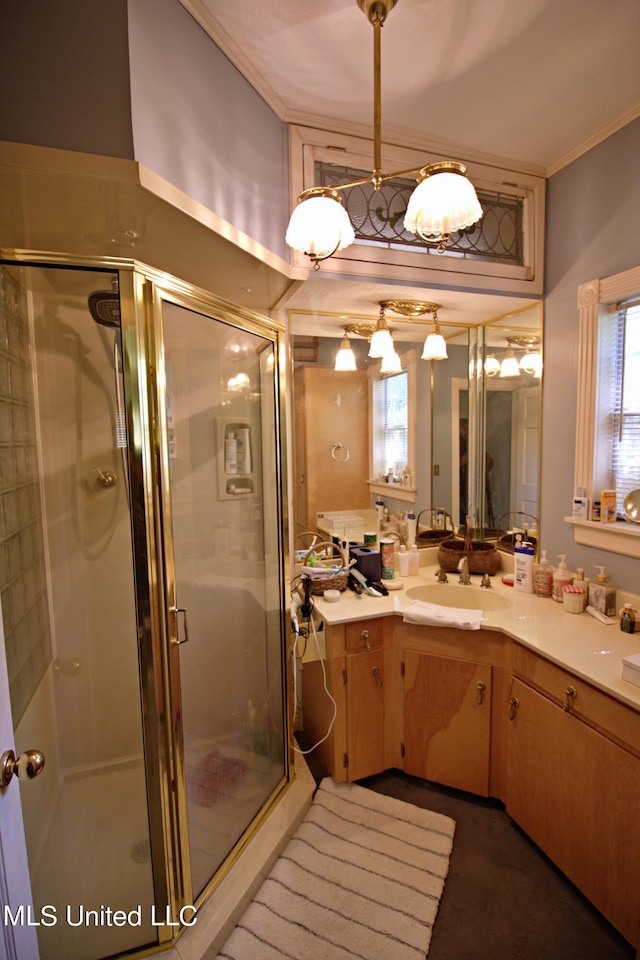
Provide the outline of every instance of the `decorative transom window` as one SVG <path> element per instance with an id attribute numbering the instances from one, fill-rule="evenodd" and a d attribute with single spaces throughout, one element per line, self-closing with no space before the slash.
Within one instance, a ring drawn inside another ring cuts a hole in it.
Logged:
<path id="1" fill-rule="evenodd" d="M 343 202 L 354 228 L 357 242 L 413 249 L 439 256 L 435 247 L 428 247 L 417 237 L 404 229 L 403 222 L 409 197 L 415 186 L 415 179 L 393 179 L 382 183 L 377 191 L 371 183 L 364 183 L 342 192 Z M 523 221 L 524 202 L 522 196 L 512 196 L 507 193 L 478 190 L 478 197 L 483 209 L 483 218 L 470 229 L 454 233 L 447 247 L 447 255 L 457 255 L 463 258 L 521 265 L 524 263 Z M 331 187 L 370 176 L 367 171 L 316 160 L 315 165 L 315 185 Z"/>

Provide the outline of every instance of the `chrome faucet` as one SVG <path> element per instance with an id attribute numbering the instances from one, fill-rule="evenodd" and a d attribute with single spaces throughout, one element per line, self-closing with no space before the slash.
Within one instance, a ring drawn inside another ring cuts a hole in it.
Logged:
<path id="1" fill-rule="evenodd" d="M 480 584 L 480 587 L 485 588 L 491 588 L 491 580 L 489 574 L 485 572 L 482 577 Z"/>
<path id="2" fill-rule="evenodd" d="M 469 585 L 471 582 L 469 570 L 468 558 L 465 555 L 460 561 L 458 565 L 458 569 L 460 573 L 459 583 Z"/>
<path id="3" fill-rule="evenodd" d="M 436 575 L 438 579 L 437 583 L 448 583 L 447 573 L 442 567 L 436 571 Z"/>

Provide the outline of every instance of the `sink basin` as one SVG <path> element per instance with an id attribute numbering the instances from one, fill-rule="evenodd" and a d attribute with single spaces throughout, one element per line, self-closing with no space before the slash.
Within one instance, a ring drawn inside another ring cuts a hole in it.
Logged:
<path id="1" fill-rule="evenodd" d="M 417 600 L 450 607 L 466 609 L 478 609 L 484 611 L 495 611 L 509 608 L 512 604 L 510 599 L 489 589 L 476 587 L 469 585 L 438 584 L 424 584 L 406 589 L 406 596 L 413 600 Z"/>

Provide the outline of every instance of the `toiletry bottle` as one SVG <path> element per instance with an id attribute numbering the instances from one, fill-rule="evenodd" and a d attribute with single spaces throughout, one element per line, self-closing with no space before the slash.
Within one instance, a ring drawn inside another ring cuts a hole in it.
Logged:
<path id="1" fill-rule="evenodd" d="M 631 603 L 625 603 L 620 615 L 620 628 L 623 632 L 630 633 L 634 633 L 636 625 L 635 614 L 633 607 Z"/>
<path id="2" fill-rule="evenodd" d="M 409 576 L 415 576 L 419 575 L 419 570 L 420 562 L 418 549 L 415 543 L 411 545 L 409 556 Z"/>
<path id="3" fill-rule="evenodd" d="M 540 562 L 534 565 L 534 591 L 537 596 L 544 597 L 551 597 L 553 584 L 553 569 L 547 558 L 546 550 L 542 550 Z"/>
<path id="4" fill-rule="evenodd" d="M 237 442 L 235 433 L 231 432 L 226 435 L 224 443 L 224 473 L 228 475 L 235 475 L 238 469 L 237 460 Z"/>
<path id="5" fill-rule="evenodd" d="M 251 463 L 250 438 L 250 433 L 249 428 L 243 427 L 238 430 L 236 435 L 237 443 L 237 473 L 246 475 L 251 474 L 252 470 Z"/>
<path id="6" fill-rule="evenodd" d="M 514 589 L 521 592 L 529 593 L 533 593 L 533 581 L 534 549 L 533 545 L 528 541 L 519 539 L 514 547 Z"/>
<path id="7" fill-rule="evenodd" d="M 616 586 L 606 577 L 606 571 L 604 566 L 595 565 L 595 568 L 600 571 L 595 580 L 589 584 L 589 605 L 599 612 L 609 617 L 616 617 Z"/>
<path id="8" fill-rule="evenodd" d="M 573 581 L 574 586 L 579 586 L 584 590 L 583 599 L 583 609 L 586 609 L 588 601 L 588 585 L 584 575 L 584 568 L 576 568 L 576 575 Z"/>
<path id="9" fill-rule="evenodd" d="M 378 525 L 378 529 L 380 532 L 382 522 L 384 518 L 385 505 L 382 499 L 378 498 L 375 502 L 376 521 Z"/>
<path id="10" fill-rule="evenodd" d="M 416 517 L 414 512 L 411 508 L 407 515 L 406 525 L 407 527 L 407 543 L 410 547 L 416 543 L 416 537 L 417 533 L 416 524 Z"/>
<path id="11" fill-rule="evenodd" d="M 560 562 L 553 574 L 552 598 L 558 602 L 563 603 L 563 595 L 562 588 L 566 585 L 572 585 L 573 581 L 573 574 L 569 569 L 566 563 L 566 555 L 557 555 Z"/>
<path id="12" fill-rule="evenodd" d="M 400 577 L 407 577 L 409 574 L 409 555 L 404 544 L 401 544 L 398 555 L 398 568 Z"/>

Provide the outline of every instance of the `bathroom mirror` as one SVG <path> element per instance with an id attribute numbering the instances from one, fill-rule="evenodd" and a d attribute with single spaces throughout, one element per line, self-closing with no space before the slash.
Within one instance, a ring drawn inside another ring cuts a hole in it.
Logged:
<path id="1" fill-rule="evenodd" d="M 417 362 L 416 453 L 415 499 L 412 503 L 416 513 L 442 507 L 450 516 L 457 531 L 470 515 L 475 536 L 497 538 L 498 548 L 513 549 L 509 537 L 501 544 L 500 534 L 516 528 L 539 526 L 540 410 L 541 402 L 543 318 L 541 302 L 527 301 L 523 307 L 517 307 L 475 325 L 439 323 L 447 344 L 448 359 Z M 362 377 L 374 361 L 368 360 L 368 340 L 352 335 L 350 341 L 356 356 L 357 372 L 333 372 L 333 366 L 344 328 L 336 324 L 335 334 L 324 324 L 311 324 L 308 317 L 300 335 L 293 324 L 294 403 L 297 412 L 311 403 L 307 391 L 300 388 L 302 370 L 317 367 L 327 371 L 326 388 L 313 396 L 312 430 L 317 439 L 318 417 L 330 418 L 336 441 L 349 444 L 351 424 L 362 423 L 362 405 L 366 403 L 366 387 L 362 387 Z M 344 488 L 345 503 L 336 503 L 338 481 L 326 491 L 322 509 L 369 509 L 374 499 L 365 483 Z M 321 465 L 318 476 L 313 479 L 301 448 L 307 446 L 308 431 L 296 431 L 296 487 L 308 491 L 314 484 L 323 493 Z M 405 328 L 391 320 L 397 351 L 401 356 L 411 350 L 421 354 L 426 328 L 415 325 Z M 392 512 L 408 510 L 409 502 L 395 498 L 393 486 L 383 496 Z M 295 529 L 309 529 L 313 524 L 313 510 L 307 510 Z M 361 452 L 360 476 L 369 480 L 368 454 Z M 352 399 L 345 386 L 354 387 L 357 378 L 361 381 Z M 296 495 L 296 521 L 303 510 Z M 431 517 L 427 511 L 420 522 L 429 524 Z"/>

